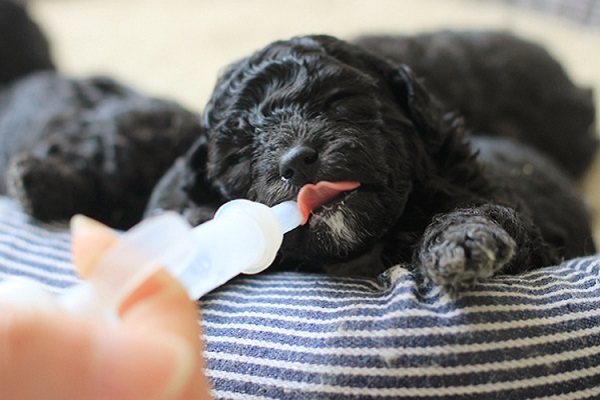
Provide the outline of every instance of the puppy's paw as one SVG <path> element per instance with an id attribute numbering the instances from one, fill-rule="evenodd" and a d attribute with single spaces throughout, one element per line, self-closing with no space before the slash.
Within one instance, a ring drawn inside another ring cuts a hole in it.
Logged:
<path id="1" fill-rule="evenodd" d="M 418 257 L 423 272 L 433 282 L 452 294 L 494 275 L 505 267 L 516 254 L 516 243 L 504 229 L 490 220 L 482 219 L 481 220 L 465 222 L 455 225 L 446 226 L 443 230 L 434 228 L 428 232 L 426 240 L 422 243 Z"/>
<path id="2" fill-rule="evenodd" d="M 47 222 L 61 222 L 67 220 L 76 213 L 89 213 L 89 205 L 96 201 L 93 190 L 93 183 L 69 164 L 52 158 L 39 158 L 30 154 L 20 154 L 12 159 L 7 172 L 7 181 L 8 191 L 11 196 L 19 201 L 24 211 L 40 221 Z"/>

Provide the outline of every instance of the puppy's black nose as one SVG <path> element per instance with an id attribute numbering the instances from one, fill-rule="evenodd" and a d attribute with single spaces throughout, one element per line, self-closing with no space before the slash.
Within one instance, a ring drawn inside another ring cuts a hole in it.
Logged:
<path id="1" fill-rule="evenodd" d="M 311 147 L 304 145 L 299 145 L 290 149 L 280 158 L 279 169 L 281 177 L 284 181 L 294 185 L 301 186 L 314 180 L 318 167 L 318 154 L 316 150 Z"/>

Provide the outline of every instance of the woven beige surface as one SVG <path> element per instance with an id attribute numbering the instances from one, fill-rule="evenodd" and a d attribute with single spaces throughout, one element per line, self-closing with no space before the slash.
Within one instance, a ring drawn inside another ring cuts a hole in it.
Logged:
<path id="1" fill-rule="evenodd" d="M 595 88 L 597 102 L 600 106 L 600 28 L 582 26 L 573 21 L 525 9 L 506 6 L 499 3 L 467 0 L 285 0 L 30 0 L 31 9 L 50 37 L 60 70 L 70 75 L 85 76 L 93 74 L 107 74 L 147 93 L 175 99 L 199 112 L 209 96 L 219 70 L 228 63 L 272 41 L 300 34 L 325 33 L 348 38 L 364 33 L 408 33 L 444 28 L 471 29 L 507 29 L 544 44 L 560 59 L 577 82 Z M 591 206 L 600 216 L 600 160 L 595 171 L 584 185 Z M 600 238 L 600 217 L 597 226 L 596 238 Z"/>

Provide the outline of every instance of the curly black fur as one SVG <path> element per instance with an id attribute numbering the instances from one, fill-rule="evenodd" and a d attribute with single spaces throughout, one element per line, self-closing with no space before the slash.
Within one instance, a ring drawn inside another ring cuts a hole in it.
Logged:
<path id="1" fill-rule="evenodd" d="M 296 197 L 302 184 L 323 181 L 360 181 L 362 185 L 314 212 L 307 225 L 286 235 L 277 265 L 374 276 L 395 263 L 415 261 L 429 278 L 452 291 L 499 272 L 516 272 L 557 262 L 561 259 L 594 251 L 586 211 L 567 177 L 534 151 L 510 140 L 468 136 L 459 118 L 438 104 L 408 66 L 387 60 L 356 46 L 328 36 L 308 36 L 277 42 L 230 66 L 219 80 L 205 112 L 206 133 L 184 158 L 180 159 L 158 186 L 148 208 L 179 210 L 196 224 L 209 218 L 217 205 L 232 198 L 246 198 L 271 205 Z M 300 155 L 294 176 L 287 175 L 289 155 Z"/>
<path id="2" fill-rule="evenodd" d="M 170 102 L 148 98 L 105 78 L 70 80 L 51 72 L 32 72 L 52 68 L 45 38 L 19 6 L 11 29 L 32 40 L 25 44 L 7 35 L 0 38 L 0 68 L 5 84 L 0 90 L 0 173 L 8 168 L 7 188 L 34 217 L 47 221 L 64 220 L 78 211 L 124 229 L 140 219 L 144 205 L 154 184 L 176 157 L 186 151 L 155 187 L 148 210 L 177 209 L 195 224 L 209 219 L 222 202 L 241 197 L 271 204 L 295 198 L 303 184 L 321 181 L 359 180 L 362 186 L 315 210 L 307 225 L 286 235 L 277 265 L 372 276 L 401 261 L 418 267 L 432 280 L 453 291 L 495 274 L 534 268 L 593 251 L 586 212 L 569 179 L 542 156 L 508 137 L 535 145 L 577 177 L 587 165 L 597 144 L 593 134 L 593 106 L 589 92 L 575 87 L 558 64 L 543 49 L 504 34 L 463 34 L 446 32 L 414 38 L 361 38 L 354 45 L 328 36 L 308 36 L 275 43 L 230 66 L 218 82 L 201 126 L 195 115 Z M 15 9 L 15 2 L 0 0 L 0 22 Z M 502 138 L 468 135 L 459 113 L 467 116 L 467 127 Z M 412 69 L 425 76 L 425 85 L 417 78 Z"/>
<path id="3" fill-rule="evenodd" d="M 459 112 L 464 118 L 469 130 L 516 139 L 532 146 L 556 162 L 573 177 L 579 177 L 586 169 L 592 160 L 598 147 L 598 140 L 595 129 L 595 111 L 592 90 L 574 85 L 560 64 L 541 46 L 502 32 L 467 32 L 444 31 L 413 36 L 364 36 L 356 39 L 354 43 L 395 63 L 408 64 L 423 81 L 431 93 L 442 101 L 446 110 Z"/>
<path id="4" fill-rule="evenodd" d="M 144 96 L 107 78 L 68 79 L 51 71 L 30 74 L 8 86 L 0 94 L 0 136 L 3 151 L 0 155 L 0 172 L 7 175 L 7 183 L 0 182 L 0 193 L 8 192 L 20 201 L 26 211 L 39 220 L 48 222 L 65 221 L 77 213 L 83 213 L 117 228 L 128 228 L 140 220 L 151 192 L 158 180 L 172 164 L 174 159 L 188 149 L 201 132 L 199 117 L 174 103 Z"/>
<path id="5" fill-rule="evenodd" d="M 47 41 L 42 31 L 30 17 L 25 6 L 17 0 L 0 0 L 0 177 L 0 194 L 9 193 L 20 201 L 24 209 L 36 219 L 47 222 L 65 221 L 77 213 L 84 213 L 116 228 L 128 228 L 141 219 L 150 194 L 159 179 L 172 164 L 176 157 L 186 151 L 201 133 L 199 116 L 172 102 L 148 97 L 107 78 L 69 79 L 55 73 Z"/>

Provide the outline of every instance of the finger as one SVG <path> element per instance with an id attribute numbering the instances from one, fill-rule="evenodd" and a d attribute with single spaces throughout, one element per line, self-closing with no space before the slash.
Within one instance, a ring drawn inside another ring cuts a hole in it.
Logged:
<path id="1" fill-rule="evenodd" d="M 185 290 L 177 280 L 165 270 L 161 269 L 142 284 L 119 306 L 119 313 L 122 322 L 126 325 L 149 331 L 170 332 L 174 334 L 180 334 L 191 343 L 199 343 L 198 309 L 196 303 L 190 300 Z M 93 232 L 89 231 L 87 237 L 94 239 Z M 86 225 L 81 229 L 84 230 L 90 227 Z M 94 220 L 89 220 L 94 224 Z"/>
<path id="2" fill-rule="evenodd" d="M 168 272 L 161 270 L 148 280 L 125 301 L 120 309 L 121 319 L 126 326 L 136 330 L 147 332 L 160 332 L 177 336 L 189 344 L 194 357 L 192 376 L 188 377 L 187 381 L 171 382 L 174 388 L 183 386 L 183 398 L 208 398 L 207 388 L 208 384 L 203 372 L 203 360 L 201 356 L 203 348 L 200 338 L 200 327 L 198 323 L 199 313 L 196 303 L 189 300 L 188 296 L 183 288 Z M 182 374 L 180 378 L 185 380 Z"/>
<path id="3" fill-rule="evenodd" d="M 5 314 L 0 321 L 0 380 L 3 398 L 34 399 L 62 399 L 66 398 L 89 399 L 112 399 L 116 400 L 194 398 L 181 396 L 194 392 L 183 392 L 184 387 L 174 387 L 172 382 L 180 382 L 193 374 L 195 366 L 195 357 L 191 356 L 188 344 L 176 336 L 159 332 L 144 332 L 137 330 L 124 330 L 117 326 L 108 326 L 67 316 L 60 318 L 50 315 L 18 312 Z M 202 392 L 198 392 L 198 398 L 208 398 L 207 388 Z"/>
<path id="4" fill-rule="evenodd" d="M 70 222 L 72 237 L 71 251 L 74 264 L 79 275 L 83 278 L 87 278 L 102 256 L 116 241 L 118 237 L 117 233 L 108 227 L 99 222 L 82 215 L 75 215 Z"/>
<path id="5" fill-rule="evenodd" d="M 75 392 L 80 392 L 78 383 L 72 382 L 82 377 L 82 362 L 85 358 L 74 357 L 75 354 L 81 355 L 85 353 L 82 348 L 82 340 L 69 329 L 70 324 L 64 324 L 65 330 L 59 334 L 61 327 L 55 325 L 46 313 L 38 313 L 22 309 L 5 309 L 0 322 L 0 379 L 3 395 L 7 398 L 30 399 L 39 398 L 56 399 L 63 395 L 67 396 Z M 75 388 L 68 388 L 72 384 L 76 384 Z M 41 338 L 45 338 L 43 346 Z M 53 314 L 51 318 L 58 318 Z"/>
<path id="6" fill-rule="evenodd" d="M 0 309 L 7 309 L 16 311 L 21 310 L 50 313 L 60 313 L 62 310 L 54 295 L 46 288 L 36 281 L 22 277 L 16 276 L 0 282 Z"/>
<path id="7" fill-rule="evenodd" d="M 165 271 L 160 271 L 145 282 L 128 297 L 120 308 L 120 312 L 123 322 L 132 321 L 131 325 L 159 330 L 166 330 L 174 333 L 185 332 L 190 342 L 198 342 L 197 309 L 195 303 L 191 302 L 182 286 Z M 84 270 L 90 270 L 94 268 L 97 261 L 111 245 L 116 242 L 117 237 L 112 230 L 93 220 L 82 216 L 73 217 L 72 227 L 73 233 L 73 257 L 76 263 Z"/>
<path id="8" fill-rule="evenodd" d="M 165 271 L 160 271 L 149 279 L 128 298 L 120 308 L 120 314 L 123 326 L 132 334 L 139 334 L 144 338 L 150 333 L 171 338 L 167 342 L 180 342 L 179 353 L 182 359 L 191 359 L 192 363 L 188 369 L 180 368 L 172 374 L 166 391 L 172 394 L 182 390 L 184 398 L 208 398 L 207 383 L 202 371 L 203 366 L 201 355 L 202 349 L 198 319 L 198 311 L 196 305 L 190 301 L 185 291 L 180 284 Z M 79 217 L 73 220 L 73 258 L 83 276 L 93 269 L 106 250 L 116 242 L 117 237 L 114 232 L 103 225 L 86 217 Z M 124 371 L 120 376 L 125 376 Z"/>

